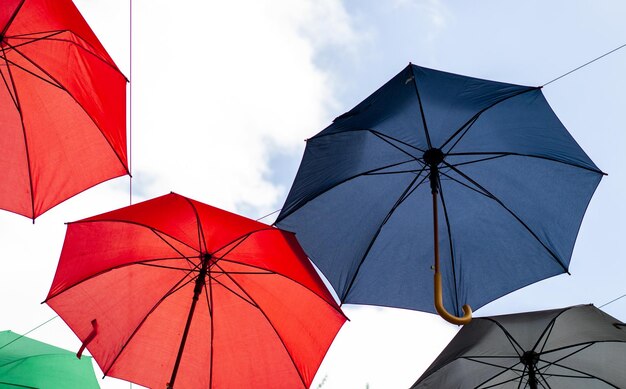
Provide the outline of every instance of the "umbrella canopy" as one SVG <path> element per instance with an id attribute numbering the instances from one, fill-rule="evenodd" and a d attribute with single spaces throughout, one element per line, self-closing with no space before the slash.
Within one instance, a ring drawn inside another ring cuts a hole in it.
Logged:
<path id="1" fill-rule="evenodd" d="M 465 303 L 477 308 L 507 293 L 545 278 L 567 272 L 576 237 L 585 210 L 603 174 L 578 145 L 551 109 L 539 88 L 488 81 L 410 65 L 350 111 L 336 118 L 331 125 L 307 141 L 305 152 L 295 180 L 276 223 L 279 227 L 294 232 L 305 251 L 332 284 L 342 302 L 397 307 L 433 312 L 433 284 L 443 289 L 444 295 L 438 307 L 459 316 Z M 434 280 L 431 270 L 434 257 L 436 270 Z M 441 250 L 441 270 L 437 260 Z"/>
<path id="2" fill-rule="evenodd" d="M 92 389 L 99 388 L 90 357 L 78 359 L 74 353 L 9 331 L 1 331 L 0 336 L 0 388 L 66 389 Z"/>
<path id="3" fill-rule="evenodd" d="M 58 268 L 46 301 L 64 320 L 84 343 L 105 374 L 153 388 L 177 387 L 184 388 L 236 388 L 253 387 L 292 388 L 309 386 L 329 346 L 346 319 L 299 246 L 293 234 L 201 203 L 173 193 L 138 204 L 69 224 Z"/>
<path id="4" fill-rule="evenodd" d="M 626 388 L 626 376 L 623 371 L 626 364 L 626 330 L 624 324 L 591 305 L 582 305 L 560 309 L 478 318 L 464 326 L 412 388 L 456 388 L 528 388 L 577 389 Z"/>
<path id="5" fill-rule="evenodd" d="M 55 205 L 96 184 L 128 173 L 126 146 L 126 80 L 71 1 L 67 0 L 4 0 L 0 12 L 0 125 L 0 172 L 0 208 L 34 219 Z"/>

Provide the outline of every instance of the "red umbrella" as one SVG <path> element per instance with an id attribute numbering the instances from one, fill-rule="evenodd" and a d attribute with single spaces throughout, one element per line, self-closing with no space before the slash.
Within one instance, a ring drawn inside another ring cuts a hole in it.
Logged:
<path id="1" fill-rule="evenodd" d="M 3 0 L 0 10 L 0 133 L 0 208 L 26 216 L 33 219 L 57 204 L 99 183 L 128 173 L 126 147 L 126 80 L 71 1 L 67 0 Z"/>
<path id="2" fill-rule="evenodd" d="M 293 388 L 309 386 L 329 346 L 346 319 L 291 233 L 224 211 L 172 193 L 141 203 L 69 224 L 59 264 L 46 302 L 58 313 L 83 342 L 105 374 L 153 388 L 177 387 L 182 388 Z"/>

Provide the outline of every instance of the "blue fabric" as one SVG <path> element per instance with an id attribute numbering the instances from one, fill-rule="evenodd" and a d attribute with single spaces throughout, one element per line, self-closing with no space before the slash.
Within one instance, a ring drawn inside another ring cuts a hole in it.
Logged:
<path id="1" fill-rule="evenodd" d="M 441 187 L 439 195 L 439 241 L 445 307 L 459 316 L 463 304 L 469 304 L 475 309 L 507 293 L 542 279 L 565 272 L 569 265 L 576 237 L 586 208 L 602 176 L 601 172 L 570 135 L 551 109 L 540 89 L 472 78 L 410 65 L 350 111 L 337 118 L 331 125 L 309 140 L 296 178 L 276 223 L 281 228 L 294 232 L 310 258 L 328 279 L 344 303 L 380 305 L 433 312 L 433 230 L 431 193 L 428 177 L 430 168 L 423 160 L 423 153 L 430 148 L 440 148 L 446 157 L 439 166 Z"/>

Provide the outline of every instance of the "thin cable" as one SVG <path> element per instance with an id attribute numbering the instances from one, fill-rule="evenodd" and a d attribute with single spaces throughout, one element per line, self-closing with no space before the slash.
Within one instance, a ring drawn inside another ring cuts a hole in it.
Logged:
<path id="1" fill-rule="evenodd" d="M 130 0 L 129 3 L 129 202 L 132 206 L 132 91 L 133 87 L 132 76 L 132 0 Z"/>
<path id="2" fill-rule="evenodd" d="M 0 350 L 1 349 L 11 344 L 25 336 L 37 329 L 48 323 L 54 319 L 58 317 L 58 315 L 57 315 L 49 319 L 45 322 L 39 325 L 25 333 L 14 339 L 10 342 L 2 346 L 0 346 Z"/>
<path id="3" fill-rule="evenodd" d="M 259 221 L 268 217 L 276 213 L 281 211 L 281 209 L 278 209 L 274 211 L 255 220 L 258 221 Z"/>
<path id="4" fill-rule="evenodd" d="M 626 294 L 623 295 L 612 300 L 598 307 L 599 308 L 601 308 L 612 303 L 621 299 L 622 298 L 626 297 Z"/>
<path id="5" fill-rule="evenodd" d="M 626 47 L 626 43 L 622 45 L 598 57 L 574 69 L 550 81 L 542 85 L 541 88 L 545 87 L 545 86 L 566 76 L 590 64 L 614 52 L 625 47 Z"/>

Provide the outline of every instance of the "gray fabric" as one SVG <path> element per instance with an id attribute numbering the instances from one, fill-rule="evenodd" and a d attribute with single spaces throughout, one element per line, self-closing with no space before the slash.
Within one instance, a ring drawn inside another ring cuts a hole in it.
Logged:
<path id="1" fill-rule="evenodd" d="M 527 352 L 534 352 L 539 355 L 534 367 L 538 381 L 537 388 L 565 389 L 626 388 L 626 327 L 614 326 L 620 321 L 589 304 L 560 309 L 480 318 L 476 318 L 462 329 L 412 387 L 416 389 L 435 388 L 443 389 L 470 388 L 530 388 L 528 370 L 519 358 Z"/>

